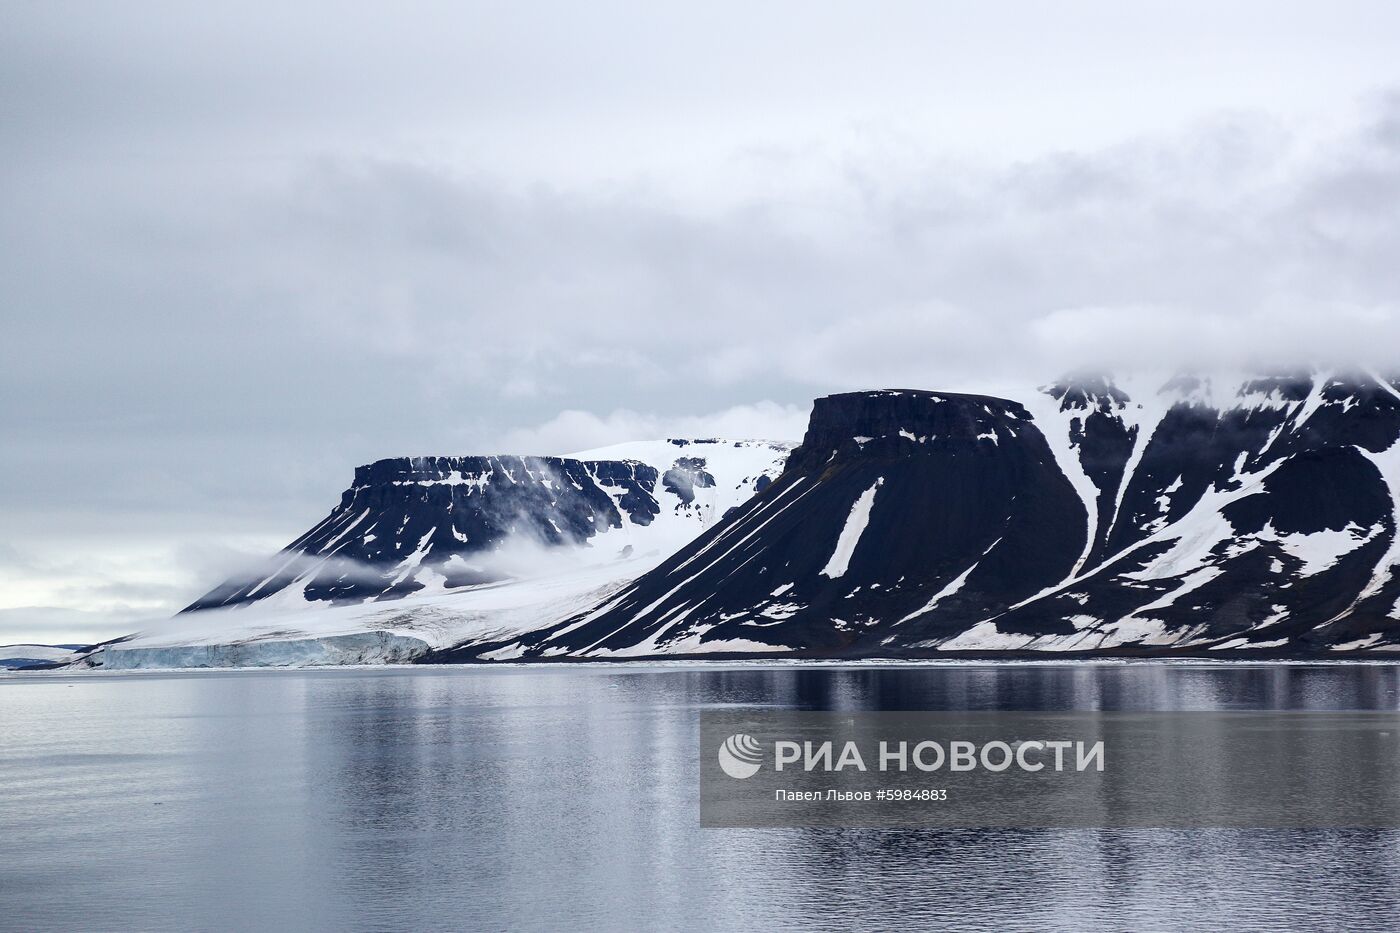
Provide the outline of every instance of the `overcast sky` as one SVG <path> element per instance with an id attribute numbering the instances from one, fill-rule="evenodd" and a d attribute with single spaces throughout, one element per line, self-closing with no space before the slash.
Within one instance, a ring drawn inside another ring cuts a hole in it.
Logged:
<path id="1" fill-rule="evenodd" d="M 67 3 L 6 1 L 0 16 L 0 642 L 94 640 L 180 607 L 241 561 L 283 545 L 333 507 L 354 466 L 387 455 L 562 452 L 615 441 L 685 433 L 799 437 L 814 395 L 884 385 L 1009 392 L 1084 366 L 1277 365 L 1306 360 L 1400 364 L 1400 5 L 1388 2 L 1006 2 L 621 4 Z"/>

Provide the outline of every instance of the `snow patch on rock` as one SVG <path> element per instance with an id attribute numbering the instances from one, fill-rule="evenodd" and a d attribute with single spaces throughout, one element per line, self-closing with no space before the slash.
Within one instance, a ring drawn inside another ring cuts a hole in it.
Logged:
<path id="1" fill-rule="evenodd" d="M 871 509 L 878 489 L 884 482 L 881 477 L 857 498 L 839 536 L 831 557 L 820 573 L 828 578 L 835 579 L 844 575 L 856 548 L 869 522 Z"/>

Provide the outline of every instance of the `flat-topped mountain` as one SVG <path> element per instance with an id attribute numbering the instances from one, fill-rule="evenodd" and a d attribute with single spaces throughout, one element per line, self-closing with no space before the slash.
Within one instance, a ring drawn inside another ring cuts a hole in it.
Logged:
<path id="1" fill-rule="evenodd" d="M 227 581 L 186 608 L 186 612 L 251 603 L 276 596 L 315 603 L 352 604 L 498 582 L 530 573 L 532 556 L 546 563 L 549 551 L 567 546 L 585 549 L 597 563 L 646 551 L 669 553 L 759 490 L 779 472 L 789 445 L 748 441 L 671 439 L 666 441 L 632 444 L 566 457 L 490 456 L 393 458 L 358 467 L 351 485 L 328 516 L 290 544 L 263 570 Z"/>

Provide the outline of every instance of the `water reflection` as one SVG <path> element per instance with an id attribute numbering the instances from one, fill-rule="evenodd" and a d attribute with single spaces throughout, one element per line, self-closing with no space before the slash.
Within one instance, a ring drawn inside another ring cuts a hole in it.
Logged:
<path id="1" fill-rule="evenodd" d="M 730 705 L 810 709 L 975 710 L 1396 709 L 1400 667 L 1116 665 L 746 670 L 586 667 L 8 677 L 0 681 L 6 743 L 0 749 L 0 925 L 17 928 L 78 927 L 167 929 L 300 926 L 333 929 L 665 926 L 697 929 L 928 925 L 940 928 L 1055 929 L 1391 928 L 1400 896 L 1400 834 L 1387 831 L 1012 831 L 702 830 L 698 828 L 696 750 L 698 709 Z"/>

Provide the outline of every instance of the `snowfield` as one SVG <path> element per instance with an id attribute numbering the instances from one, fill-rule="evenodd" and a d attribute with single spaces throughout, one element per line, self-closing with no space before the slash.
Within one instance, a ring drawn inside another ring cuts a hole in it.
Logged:
<path id="1" fill-rule="evenodd" d="M 63 663 L 71 660 L 77 655 L 72 647 L 31 644 L 13 644 L 11 645 L 0 645 L 0 669 L 19 667 L 35 663 Z"/>
<path id="2" fill-rule="evenodd" d="M 298 666 L 411 662 L 433 650 L 467 642 L 483 642 L 510 639 L 585 609 L 655 565 L 665 555 L 582 566 L 534 579 L 482 585 L 383 602 L 334 607 L 255 604 L 179 614 L 98 651 L 79 662 L 78 666 L 114 669 L 257 666 Z"/>

